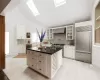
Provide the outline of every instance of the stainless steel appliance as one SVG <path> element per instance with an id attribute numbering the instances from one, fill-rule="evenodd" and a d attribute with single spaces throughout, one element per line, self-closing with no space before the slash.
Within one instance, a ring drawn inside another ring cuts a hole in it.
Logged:
<path id="1" fill-rule="evenodd" d="M 92 47 L 92 27 L 90 26 L 83 26 L 81 27 L 76 27 L 76 41 L 75 39 L 76 43 L 75 41 L 76 48 L 75 59 L 81 61 L 89 63 L 91 63 L 91 59 Z"/>

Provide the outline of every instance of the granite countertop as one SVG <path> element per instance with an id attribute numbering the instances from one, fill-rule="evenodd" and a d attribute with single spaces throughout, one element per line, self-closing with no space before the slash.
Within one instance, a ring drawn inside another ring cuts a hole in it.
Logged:
<path id="1" fill-rule="evenodd" d="M 37 47 L 31 47 L 33 48 L 29 48 L 26 50 L 30 50 L 43 53 L 52 55 L 53 54 L 62 49 L 62 48 L 50 47 L 48 47 L 44 48 L 44 47 L 40 49 Z"/>

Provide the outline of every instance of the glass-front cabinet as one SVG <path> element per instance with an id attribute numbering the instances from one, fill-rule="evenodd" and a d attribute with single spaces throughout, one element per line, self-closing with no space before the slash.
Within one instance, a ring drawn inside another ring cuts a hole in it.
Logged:
<path id="1" fill-rule="evenodd" d="M 70 25 L 66 27 L 66 39 L 69 40 L 74 40 L 74 25 Z"/>
<path id="2" fill-rule="evenodd" d="M 48 40 L 54 39 L 53 38 L 53 29 L 47 29 L 47 36 Z"/>

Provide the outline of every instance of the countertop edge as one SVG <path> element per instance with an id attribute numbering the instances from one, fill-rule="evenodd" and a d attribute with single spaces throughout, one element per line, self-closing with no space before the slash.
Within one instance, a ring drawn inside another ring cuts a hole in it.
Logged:
<path id="1" fill-rule="evenodd" d="M 26 49 L 29 50 L 37 52 L 41 52 L 42 53 L 51 55 L 61 50 L 62 50 L 62 48 L 58 50 L 53 53 L 45 52 L 36 50 L 30 49 Z"/>

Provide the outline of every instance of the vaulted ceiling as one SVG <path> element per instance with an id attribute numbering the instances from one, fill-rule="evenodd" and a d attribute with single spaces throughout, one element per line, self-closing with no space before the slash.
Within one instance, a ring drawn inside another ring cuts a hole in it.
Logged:
<path id="1" fill-rule="evenodd" d="M 2 12 L 4 8 L 8 5 L 11 0 L 0 0 L 0 14 Z"/>
<path id="2" fill-rule="evenodd" d="M 17 6 L 18 7 L 20 12 L 29 20 L 36 23 L 49 27 L 59 26 L 63 25 L 70 24 L 77 22 L 88 20 L 92 19 L 91 18 L 92 11 L 94 2 L 96 0 L 66 0 L 66 4 L 63 5 L 58 7 L 55 7 L 54 2 L 53 0 L 33 0 L 40 14 L 41 15 L 35 16 L 34 15 L 29 8 L 26 3 L 29 0 L 20 0 L 20 3 L 18 2 L 16 3 L 19 3 Z"/>

